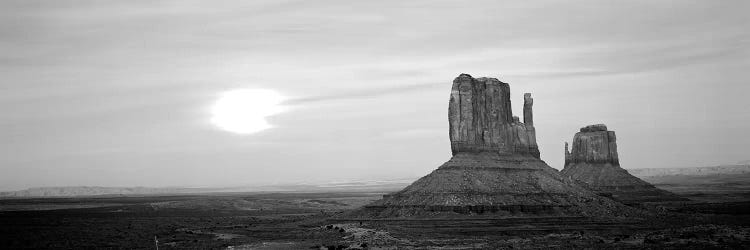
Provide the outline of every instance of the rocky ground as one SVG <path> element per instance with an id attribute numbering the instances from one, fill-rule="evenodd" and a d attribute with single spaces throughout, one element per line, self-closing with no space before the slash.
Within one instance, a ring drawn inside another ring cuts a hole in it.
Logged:
<path id="1" fill-rule="evenodd" d="M 0 211 L 0 247 L 4 249 L 154 249 L 156 235 L 160 249 L 547 249 L 551 248 L 676 249 L 746 249 L 750 244 L 750 201 L 649 204 L 643 208 L 653 214 L 648 218 L 592 219 L 581 217 L 553 217 L 529 218 L 522 216 L 500 217 L 495 214 L 473 214 L 454 217 L 446 216 L 436 219 L 417 218 L 413 219 L 349 220 L 339 219 L 348 211 L 380 197 L 379 193 L 317 193 L 313 194 L 240 194 L 117 198 L 57 199 L 47 200 L 46 203 L 71 204 L 77 201 L 84 205 L 106 204 L 98 207 L 46 210 Z M 0 200 L 0 207 L 29 203 L 45 205 L 44 199 L 38 200 Z"/>

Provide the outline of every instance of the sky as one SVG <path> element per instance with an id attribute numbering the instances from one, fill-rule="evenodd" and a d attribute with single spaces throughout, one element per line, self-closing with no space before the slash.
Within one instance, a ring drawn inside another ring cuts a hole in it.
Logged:
<path id="1" fill-rule="evenodd" d="M 750 85 L 747 80 L 750 67 L 750 1 L 412 1 L 260 1 L 200 1 L 0 0 L 0 191 L 45 186 L 151 186 L 214 187 L 413 178 L 425 175 L 450 158 L 447 112 L 452 79 L 462 73 L 497 78 L 510 84 L 514 115 L 522 116 L 523 93 L 533 93 L 536 131 L 542 159 L 554 168 L 562 169 L 564 145 L 583 125 L 604 123 L 617 133 L 620 161 L 623 168 L 696 167 L 750 161 Z M 211 123 L 212 107 L 224 92 L 241 89 L 262 89 L 284 95 L 283 110 L 268 116 L 269 129 L 249 134 L 233 133 Z"/>

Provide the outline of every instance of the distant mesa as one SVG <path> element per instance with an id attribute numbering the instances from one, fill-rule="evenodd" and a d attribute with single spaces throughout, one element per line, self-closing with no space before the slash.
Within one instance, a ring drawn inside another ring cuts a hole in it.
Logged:
<path id="1" fill-rule="evenodd" d="M 627 169 L 628 172 L 637 177 L 644 179 L 649 179 L 665 177 L 683 177 L 710 176 L 717 177 L 735 175 L 750 175 L 750 164 L 734 164 L 732 165 L 725 165 L 701 167 L 689 167 L 667 168 L 647 168 Z"/>
<path id="2" fill-rule="evenodd" d="M 391 194 L 353 213 L 369 217 L 403 217 L 444 214 L 478 214 L 489 213 L 505 215 L 569 214 L 579 216 L 597 216 L 620 215 L 634 212 L 631 208 L 596 194 L 563 176 L 540 159 L 532 113 L 533 100 L 530 94 L 524 94 L 524 123 L 512 114 L 509 85 L 495 78 L 474 78 L 467 74 L 462 74 L 453 81 L 449 104 L 449 135 L 453 157 L 427 176 L 421 178 L 402 190 Z"/>
<path id="3" fill-rule="evenodd" d="M 65 187 L 36 187 L 23 190 L 6 192 L 0 192 L 0 199 L 5 198 L 18 198 L 41 197 L 76 197 L 99 196 L 124 196 L 147 195 L 170 194 L 198 192 L 200 189 L 192 188 L 185 188 L 171 187 L 163 188 L 141 187 L 111 187 L 89 186 L 67 186 Z"/>
<path id="4" fill-rule="evenodd" d="M 565 142 L 565 165 L 561 173 L 565 176 L 580 182 L 585 186 L 595 191 L 601 195 L 607 196 L 626 204 L 639 204 L 645 202 L 676 201 L 687 200 L 672 193 L 657 188 L 647 182 L 632 175 L 620 167 L 615 132 L 608 130 L 606 125 L 602 124 L 584 126 L 574 137 L 571 151 Z"/>

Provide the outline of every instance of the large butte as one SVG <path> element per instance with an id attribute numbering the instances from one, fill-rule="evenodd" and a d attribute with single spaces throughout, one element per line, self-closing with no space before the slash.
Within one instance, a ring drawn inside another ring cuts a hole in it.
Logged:
<path id="1" fill-rule="evenodd" d="M 688 200 L 667 191 L 659 189 L 647 182 L 632 175 L 620 167 L 615 132 L 608 130 L 605 124 L 597 124 L 584 127 L 574 135 L 571 153 L 568 149 L 568 142 L 565 143 L 565 164 L 562 174 L 580 182 L 585 186 L 604 196 L 610 197 L 616 200 L 629 205 L 637 205 L 646 202 L 681 201 Z"/>
<path id="2" fill-rule="evenodd" d="M 433 216 L 441 214 L 488 214 L 513 215 L 544 214 L 587 216 L 604 216 L 629 213 L 634 211 L 608 198 L 602 197 L 564 177 L 540 159 L 532 117 L 532 99 L 529 93 L 525 95 L 524 122 L 512 114 L 509 85 L 494 78 L 474 78 L 467 74 L 462 74 L 453 81 L 449 104 L 448 119 L 452 158 L 431 173 L 421 178 L 402 190 L 391 194 L 355 212 L 354 215 L 370 217 L 386 217 Z"/>

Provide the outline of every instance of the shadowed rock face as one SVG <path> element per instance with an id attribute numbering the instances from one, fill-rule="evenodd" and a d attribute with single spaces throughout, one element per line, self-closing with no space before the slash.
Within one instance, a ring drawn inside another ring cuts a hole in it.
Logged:
<path id="1" fill-rule="evenodd" d="M 599 196 L 556 171 L 539 158 L 539 152 L 536 142 L 532 113 L 533 100 L 530 94 L 524 94 L 524 122 L 512 115 L 509 85 L 494 78 L 474 78 L 465 73 L 454 79 L 449 104 L 450 139 L 453 157 L 430 174 L 421 178 L 402 190 L 385 196 L 356 212 L 365 217 L 397 217 L 426 215 L 431 216 L 437 213 L 498 213 L 507 215 L 522 214 L 557 214 L 595 216 L 630 213 L 627 207 L 608 199 Z"/>
<path id="2" fill-rule="evenodd" d="M 496 152 L 502 154 L 529 154 L 539 159 L 539 152 L 535 136 L 535 130 L 533 126 L 532 110 L 533 100 L 530 94 L 525 94 L 524 113 L 524 123 L 520 122 L 518 118 L 512 115 L 509 85 L 494 78 L 474 78 L 467 74 L 462 74 L 453 81 L 449 105 L 449 122 L 451 147 L 453 155 L 464 152 L 472 153 L 485 152 Z"/>
<path id="3" fill-rule="evenodd" d="M 615 132 L 607 130 L 607 126 L 603 124 L 584 126 L 574 137 L 571 151 L 568 151 L 568 142 L 565 143 L 565 166 L 561 173 L 577 181 L 597 192 L 627 204 L 636 204 L 646 202 L 684 200 L 676 195 L 658 188 L 630 174 L 620 167 Z"/>

